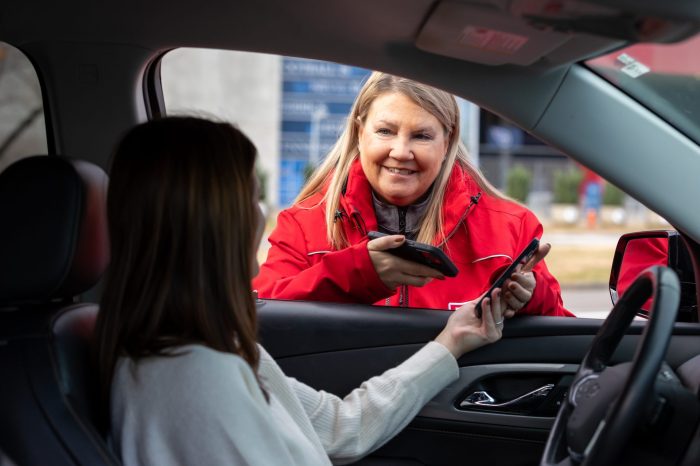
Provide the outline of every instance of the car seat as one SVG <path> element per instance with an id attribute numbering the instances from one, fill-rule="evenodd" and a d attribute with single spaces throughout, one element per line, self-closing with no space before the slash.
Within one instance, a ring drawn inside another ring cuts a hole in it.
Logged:
<path id="1" fill-rule="evenodd" d="M 110 259 L 106 220 L 106 197 L 107 177 L 102 169 L 89 163 L 48 156 L 36 156 L 17 161 L 0 174 L 0 446 L 9 458 L 21 465 L 112 465 L 120 463 L 109 448 L 97 423 L 97 372 L 92 359 L 93 329 L 98 309 L 98 305 L 78 302 L 77 297 L 97 284 Z"/>

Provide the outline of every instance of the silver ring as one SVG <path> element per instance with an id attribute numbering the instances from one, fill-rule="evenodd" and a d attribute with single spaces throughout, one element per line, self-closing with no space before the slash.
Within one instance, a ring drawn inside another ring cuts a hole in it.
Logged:
<path id="1" fill-rule="evenodd" d="M 496 326 L 503 325 L 503 319 L 495 323 Z"/>

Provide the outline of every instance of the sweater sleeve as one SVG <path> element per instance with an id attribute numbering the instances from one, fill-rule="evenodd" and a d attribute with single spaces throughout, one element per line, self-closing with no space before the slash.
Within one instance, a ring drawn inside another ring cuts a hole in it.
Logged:
<path id="1" fill-rule="evenodd" d="M 409 423 L 422 407 L 444 387 L 458 378 L 458 367 L 455 359 L 444 346 L 436 342 L 430 342 L 402 364 L 366 381 L 343 399 L 323 391 L 317 391 L 294 379 L 290 381 L 325 449 L 334 464 L 344 464 L 353 462 L 383 445 Z"/>
<path id="2" fill-rule="evenodd" d="M 259 274 L 253 281 L 253 288 L 257 289 L 259 298 L 294 300 L 307 300 L 331 302 L 365 303 L 370 304 L 392 295 L 393 291 L 384 285 L 373 266 L 366 246 L 367 240 L 338 251 L 323 251 L 321 260 L 313 264 L 309 259 L 303 228 L 289 211 L 284 211 L 279 214 L 277 226 L 268 239 L 271 245 L 266 262 L 261 266 Z"/>

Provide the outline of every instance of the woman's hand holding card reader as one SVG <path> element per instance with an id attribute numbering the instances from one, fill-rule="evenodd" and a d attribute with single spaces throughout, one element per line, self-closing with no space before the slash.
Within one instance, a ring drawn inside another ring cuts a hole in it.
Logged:
<path id="1" fill-rule="evenodd" d="M 506 281 L 513 273 L 517 271 L 518 267 L 527 263 L 537 251 L 539 246 L 539 240 L 535 237 L 518 256 L 515 260 L 498 278 L 491 286 L 488 291 L 484 294 L 475 307 L 475 312 L 478 318 L 481 318 L 482 312 L 481 304 L 485 298 L 491 296 L 494 289 L 502 287 Z"/>
<path id="2" fill-rule="evenodd" d="M 455 277 L 459 271 L 455 265 L 443 251 L 435 246 L 406 239 L 402 245 L 392 249 L 388 249 L 384 251 L 410 261 L 425 265 L 437 270 L 447 277 Z M 388 235 L 375 231 L 370 231 L 367 236 L 372 240 Z"/>

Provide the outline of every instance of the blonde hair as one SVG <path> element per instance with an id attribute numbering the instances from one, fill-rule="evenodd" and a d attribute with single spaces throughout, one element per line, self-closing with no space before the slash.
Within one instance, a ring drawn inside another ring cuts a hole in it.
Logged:
<path id="1" fill-rule="evenodd" d="M 437 118 L 442 125 L 449 141 L 445 160 L 433 185 L 425 215 L 421 223 L 416 241 L 432 243 L 437 235 L 442 233 L 442 205 L 447 184 L 454 164 L 459 164 L 475 181 L 485 193 L 501 198 L 505 197 L 491 185 L 471 162 L 466 148 L 460 138 L 460 114 L 456 99 L 452 94 L 408 79 L 374 71 L 370 76 L 360 91 L 347 118 L 343 132 L 322 163 L 314 172 L 294 202 L 299 203 L 322 191 L 330 179 L 327 190 L 321 201 L 326 201 L 325 214 L 328 242 L 336 249 L 342 249 L 349 246 L 341 224 L 334 221 L 352 163 L 359 157 L 358 138 L 360 123 L 365 123 L 371 105 L 377 97 L 391 93 L 400 93 Z"/>

